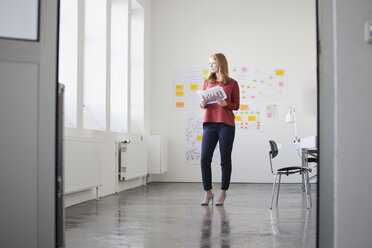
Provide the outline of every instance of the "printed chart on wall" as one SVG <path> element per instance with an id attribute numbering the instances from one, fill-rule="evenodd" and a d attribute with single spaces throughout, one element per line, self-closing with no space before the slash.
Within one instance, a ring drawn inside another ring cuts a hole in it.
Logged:
<path id="1" fill-rule="evenodd" d="M 173 104 L 175 110 L 200 110 L 200 98 L 197 93 L 197 91 L 202 90 L 203 83 L 208 75 L 209 71 L 202 68 L 198 68 L 194 67 L 195 68 L 177 68 L 173 69 L 173 100 L 174 98 Z"/>
<path id="2" fill-rule="evenodd" d="M 261 108 L 259 104 L 250 103 L 248 104 L 242 104 L 240 105 L 240 109 L 238 111 L 234 111 L 235 117 L 235 121 L 236 129 L 239 130 L 255 129 L 258 130 L 261 128 Z"/>
<path id="3" fill-rule="evenodd" d="M 202 139 L 203 129 L 202 125 L 203 121 L 204 112 L 188 112 L 186 122 L 186 164 L 200 164 L 201 152 L 201 145 Z M 217 144 L 212 160 L 212 164 L 220 164 L 220 160 L 219 149 L 218 144 Z"/>
<path id="4" fill-rule="evenodd" d="M 243 67 L 233 68 L 230 74 L 232 78 L 234 78 L 239 83 L 241 100 L 243 103 L 247 101 L 255 101 L 259 100 L 268 101 L 284 100 L 287 95 L 286 71 L 282 69 L 258 69 Z"/>

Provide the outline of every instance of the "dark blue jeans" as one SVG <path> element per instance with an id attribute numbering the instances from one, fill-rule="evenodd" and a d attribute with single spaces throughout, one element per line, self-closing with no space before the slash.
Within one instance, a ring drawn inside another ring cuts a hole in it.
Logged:
<path id="1" fill-rule="evenodd" d="M 221 190 L 226 190 L 229 188 L 232 169 L 231 156 L 233 145 L 234 138 L 235 134 L 235 126 L 231 126 L 223 123 L 210 123 L 212 122 L 203 124 L 202 148 L 201 149 L 201 168 L 203 184 L 204 190 L 208 190 L 212 189 L 212 181 L 211 164 L 213 153 L 218 141 L 219 143 L 220 152 L 221 158 L 221 169 L 222 173 L 221 184 Z"/>

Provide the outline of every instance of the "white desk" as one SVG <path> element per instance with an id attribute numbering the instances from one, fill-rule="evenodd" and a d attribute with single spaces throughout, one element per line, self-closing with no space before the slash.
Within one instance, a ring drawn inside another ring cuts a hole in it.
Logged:
<path id="1" fill-rule="evenodd" d="M 317 140 L 317 136 L 312 136 L 308 137 L 299 139 L 297 143 L 285 144 L 278 144 L 278 149 L 301 149 L 302 151 L 302 166 L 308 166 L 308 161 L 309 155 L 316 158 L 318 157 Z"/>
<path id="2" fill-rule="evenodd" d="M 309 136 L 311 137 L 301 138 L 299 139 L 297 143 L 282 144 L 278 144 L 278 149 L 305 149 L 316 150 L 317 148 L 317 136 Z"/>

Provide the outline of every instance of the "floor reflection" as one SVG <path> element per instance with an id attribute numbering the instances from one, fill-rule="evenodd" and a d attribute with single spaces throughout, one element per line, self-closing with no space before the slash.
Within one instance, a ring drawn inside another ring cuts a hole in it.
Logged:
<path id="1" fill-rule="evenodd" d="M 231 233 L 230 228 L 230 224 L 229 219 L 224 207 L 222 206 L 214 208 L 214 207 L 207 206 L 203 208 L 203 216 L 201 228 L 200 247 L 205 248 L 216 247 L 216 245 L 212 245 L 218 240 L 219 242 L 218 247 L 225 248 L 231 248 L 230 241 L 231 240 L 230 233 Z M 218 220 L 214 220 L 219 222 L 219 226 L 218 228 L 218 224 L 213 225 L 214 216 L 213 211 L 217 212 L 216 216 L 217 216 Z M 214 232 L 219 238 L 212 239 L 213 234 L 213 228 Z M 220 231 L 218 233 L 217 227 Z"/>
<path id="2" fill-rule="evenodd" d="M 282 227 L 284 231 L 283 233 L 289 232 L 288 231 L 288 226 L 289 224 L 296 228 L 298 234 L 302 234 L 300 238 L 301 238 L 301 243 L 304 244 L 307 242 L 308 230 L 310 222 L 311 214 L 311 209 L 304 209 L 300 210 L 300 213 L 301 217 L 299 218 L 296 217 L 296 223 L 289 222 L 288 219 L 288 215 L 290 216 L 294 216 L 298 215 L 298 211 L 297 213 L 291 212 L 293 213 L 288 213 L 288 211 L 284 210 L 286 213 L 281 220 L 279 213 L 280 210 L 277 208 L 274 209 L 269 211 L 269 212 L 272 234 L 276 237 L 282 234 L 281 229 Z M 283 222 L 280 221 L 283 220 Z"/>

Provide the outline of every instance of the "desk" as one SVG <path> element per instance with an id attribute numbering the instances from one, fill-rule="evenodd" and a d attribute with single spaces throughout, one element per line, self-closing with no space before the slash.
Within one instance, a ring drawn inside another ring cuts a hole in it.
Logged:
<path id="1" fill-rule="evenodd" d="M 285 144 L 278 144 L 278 149 L 301 149 L 302 153 L 302 166 L 308 166 L 308 162 L 309 156 L 318 159 L 317 138 L 317 136 L 312 136 L 308 137 L 299 139 L 297 143 Z"/>

